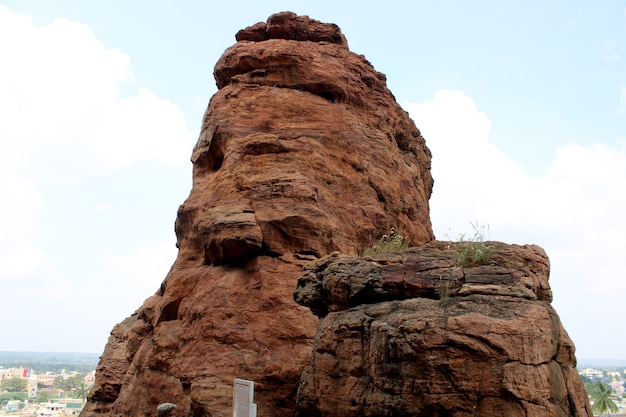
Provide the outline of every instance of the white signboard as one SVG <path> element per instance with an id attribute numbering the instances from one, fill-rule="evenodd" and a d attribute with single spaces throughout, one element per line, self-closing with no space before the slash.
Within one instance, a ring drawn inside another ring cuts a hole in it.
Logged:
<path id="1" fill-rule="evenodd" d="M 254 383 L 255 382 L 241 379 L 235 379 L 233 386 L 233 417 L 256 417 L 256 404 L 253 403 L 254 389 Z"/>

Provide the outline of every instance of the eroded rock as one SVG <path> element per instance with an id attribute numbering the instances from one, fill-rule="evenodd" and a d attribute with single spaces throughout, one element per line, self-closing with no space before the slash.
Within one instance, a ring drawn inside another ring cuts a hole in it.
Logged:
<path id="1" fill-rule="evenodd" d="M 431 156 L 423 137 L 387 88 L 384 74 L 378 73 L 363 56 L 352 53 L 338 27 L 284 11 L 237 33 L 237 43 L 225 51 L 213 71 L 219 91 L 213 96 L 203 119 L 200 136 L 193 150 L 193 188 L 176 216 L 178 256 L 159 289 L 134 313 L 113 329 L 97 370 L 95 383 L 81 416 L 153 417 L 157 404 L 168 400 L 179 405 L 179 414 L 195 417 L 231 415 L 233 378 L 253 379 L 259 416 L 405 416 L 591 416 L 588 399 L 575 369 L 574 347 L 550 304 L 549 261 L 541 248 L 495 243 L 494 264 L 465 268 L 456 267 L 450 243 L 433 241 L 428 202 L 433 184 L 430 172 Z M 361 258 L 356 256 L 392 227 L 416 247 L 404 253 Z"/>
<path id="2" fill-rule="evenodd" d="M 311 362 L 303 374 L 298 393 L 297 416 L 468 416 L 544 417 L 593 416 L 585 390 L 576 370 L 574 346 L 551 305 L 551 294 L 548 282 L 549 262 L 544 250 L 534 245 L 507 245 L 497 242 L 487 242 L 496 249 L 492 265 L 458 268 L 454 258 L 454 242 L 433 242 L 423 247 L 409 249 L 406 253 L 356 257 L 334 254 L 307 265 L 295 291 L 295 298 L 322 317 L 315 341 Z"/>
<path id="3" fill-rule="evenodd" d="M 384 75 L 377 72 L 364 57 L 351 53 L 338 27 L 284 12 L 237 34 L 238 42 L 227 50 L 216 65 L 215 76 L 219 91 L 213 96 L 204 117 L 200 136 L 193 152 L 193 187 L 187 200 L 179 207 L 176 223 L 178 256 L 159 290 L 113 331 L 99 364 L 95 384 L 82 415 L 88 417 L 105 415 L 130 417 L 153 416 L 158 403 L 169 400 L 179 405 L 179 414 L 195 416 L 231 416 L 233 378 L 253 379 L 259 416 L 293 416 L 297 386 L 303 367 L 308 363 L 318 321 L 311 312 L 293 301 L 293 289 L 305 263 L 335 251 L 355 255 L 393 226 L 416 245 L 433 240 L 428 205 L 431 190 L 430 153 L 420 133 L 386 87 Z"/>

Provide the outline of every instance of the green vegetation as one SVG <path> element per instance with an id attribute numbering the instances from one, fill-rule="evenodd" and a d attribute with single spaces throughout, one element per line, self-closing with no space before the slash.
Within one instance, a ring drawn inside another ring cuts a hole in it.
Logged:
<path id="1" fill-rule="evenodd" d="M 449 299 L 452 295 L 451 293 L 454 288 L 456 282 L 455 278 L 450 279 L 446 279 L 440 278 L 440 280 L 436 282 L 435 286 L 435 290 L 441 301 L 445 301 Z"/>
<path id="2" fill-rule="evenodd" d="M 609 416 L 611 412 L 615 412 L 619 410 L 618 406 L 614 403 L 611 397 L 613 393 L 611 387 L 602 381 L 598 381 L 594 383 L 590 392 L 593 403 L 592 407 L 593 411 L 599 413 L 600 416 L 606 412 Z"/>
<path id="3" fill-rule="evenodd" d="M 466 234 L 461 234 L 455 246 L 455 258 L 457 266 L 462 267 L 467 267 L 481 265 L 489 265 L 493 264 L 493 258 L 494 250 L 493 246 L 487 245 L 485 242 L 485 230 L 488 231 L 488 227 L 482 226 L 477 223 L 470 223 L 474 230 L 473 236 L 466 238 Z"/>
<path id="4" fill-rule="evenodd" d="M 11 377 L 5 379 L 0 386 L 4 391 L 11 392 L 21 392 L 26 390 L 27 382 L 25 379 L 17 377 Z"/>
<path id="5" fill-rule="evenodd" d="M 0 351 L 0 366 L 6 368 L 21 367 L 33 370 L 37 374 L 43 373 L 49 371 L 59 374 L 63 369 L 67 372 L 73 372 L 87 373 L 95 370 L 99 361 L 99 354 L 91 353 L 37 352 L 22 352 Z"/>
<path id="6" fill-rule="evenodd" d="M 53 388 L 60 389 L 64 391 L 71 391 L 75 390 L 78 386 L 84 385 L 84 381 L 85 375 L 83 374 L 75 374 L 77 375 L 67 376 L 68 377 L 58 376 L 54 378 L 53 384 Z"/>
<path id="7" fill-rule="evenodd" d="M 80 383 L 79 385 L 74 388 L 73 392 L 74 398 L 85 399 L 89 393 L 91 386 L 85 385 L 84 383 Z"/>
<path id="8" fill-rule="evenodd" d="M 50 397 L 50 393 L 43 391 L 41 393 L 40 391 L 35 399 L 35 402 L 40 403 L 44 403 L 49 401 Z"/>
<path id="9" fill-rule="evenodd" d="M 25 392 L 9 392 L 5 393 L 0 393 L 0 405 L 6 405 L 8 401 L 14 400 L 18 400 L 23 401 L 27 399 L 27 395 L 29 395 Z"/>
<path id="10" fill-rule="evenodd" d="M 386 234 L 379 239 L 378 243 L 369 248 L 366 248 L 363 252 L 363 256 L 369 256 L 382 253 L 403 252 L 407 250 L 409 246 L 409 242 L 405 240 L 403 236 L 396 233 L 392 226 L 388 235 Z"/>

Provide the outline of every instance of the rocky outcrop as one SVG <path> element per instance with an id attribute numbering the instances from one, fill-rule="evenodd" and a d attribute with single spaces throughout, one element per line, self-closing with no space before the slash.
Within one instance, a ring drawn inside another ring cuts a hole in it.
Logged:
<path id="1" fill-rule="evenodd" d="M 300 381 L 296 416 L 365 416 L 546 417 L 593 416 L 585 390 L 576 370 L 574 347 L 551 304 L 552 296 L 548 282 L 549 262 L 543 250 L 535 245 L 520 246 L 491 242 L 495 252 L 493 264 L 463 268 L 456 267 L 454 242 L 433 242 L 420 248 L 412 248 L 405 253 L 358 257 L 333 254 L 309 264 L 298 283 L 294 298 L 322 317 L 313 349 L 312 358 Z"/>
<path id="2" fill-rule="evenodd" d="M 112 331 L 97 369 L 96 381 L 81 416 L 86 417 L 115 416 L 134 417 L 153 416 L 158 402 L 177 402 L 181 416 L 231 416 L 233 378 L 253 379 L 259 416 L 422 416 L 488 417 L 591 416 L 588 399 L 575 369 L 574 347 L 550 303 L 549 262 L 541 247 L 496 244 L 493 264 L 456 267 L 454 243 L 433 241 L 428 204 L 433 183 L 430 173 L 431 156 L 420 133 L 386 87 L 385 76 L 377 72 L 364 57 L 351 52 L 340 28 L 285 11 L 238 32 L 236 44 L 225 51 L 213 71 L 219 91 L 211 98 L 193 154 L 193 186 L 176 219 L 178 256 L 157 292 Z M 415 247 L 401 254 L 357 256 L 392 227 Z"/>
<path id="3" fill-rule="evenodd" d="M 254 25 L 241 30 L 237 33 L 235 37 L 237 41 L 250 41 L 259 42 L 273 39 L 277 39 L 318 42 L 329 42 L 338 44 L 347 47 L 347 41 L 338 26 L 334 24 L 324 23 L 311 19 L 307 16 L 298 16 L 294 13 L 288 12 L 284 12 L 275 14 L 269 17 L 267 22 L 260 22 Z"/>
<path id="4" fill-rule="evenodd" d="M 180 416 L 231 416 L 233 378 L 254 380 L 258 416 L 292 416 L 300 373 L 309 360 L 318 320 L 309 310 L 293 302 L 293 290 L 305 264 L 334 251 L 356 255 L 393 226 L 416 246 L 433 240 L 427 203 L 431 193 L 430 154 L 419 131 L 388 90 L 384 75 L 377 72 L 364 57 L 350 52 L 339 28 L 285 12 L 237 33 L 238 42 L 224 53 L 214 69 L 219 90 L 211 99 L 193 155 L 193 187 L 187 200 L 179 207 L 176 225 L 178 256 L 159 289 L 136 312 L 114 328 L 97 369 L 96 382 L 81 416 L 153 416 L 158 402 L 177 402 Z"/>

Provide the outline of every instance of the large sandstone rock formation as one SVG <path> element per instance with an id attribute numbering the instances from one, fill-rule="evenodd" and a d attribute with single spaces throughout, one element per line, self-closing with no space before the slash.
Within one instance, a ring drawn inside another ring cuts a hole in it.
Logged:
<path id="1" fill-rule="evenodd" d="M 113 329 L 97 370 L 95 386 L 89 395 L 82 417 L 111 416 L 138 417 L 153 416 L 158 402 L 169 401 L 179 404 L 179 416 L 231 416 L 232 384 L 235 377 L 254 380 L 258 416 L 293 416 L 297 386 L 303 367 L 308 364 L 318 320 L 308 309 L 294 303 L 293 291 L 305 263 L 337 250 L 354 256 L 393 226 L 417 246 L 433 240 L 428 205 L 432 184 L 429 152 L 419 131 L 386 87 L 385 78 L 362 56 L 351 53 L 339 28 L 290 13 L 281 13 L 236 34 L 238 42 L 224 53 L 214 70 L 219 90 L 211 99 L 193 155 L 193 186 L 189 198 L 180 206 L 176 223 L 179 254 L 160 289 L 133 314 Z"/>
<path id="2" fill-rule="evenodd" d="M 349 51 L 346 40 L 338 27 L 286 12 L 238 32 L 236 44 L 224 52 L 213 72 L 219 89 L 210 101 L 193 154 L 193 187 L 176 220 L 179 254 L 159 290 L 132 315 L 114 327 L 97 370 L 96 382 L 81 416 L 153 417 L 159 401 L 177 402 L 180 416 L 231 416 L 233 378 L 254 380 L 258 416 L 465 416 L 496 417 L 592 416 L 588 400 L 575 368 L 574 348 L 550 303 L 549 262 L 540 247 L 496 244 L 495 264 L 460 269 L 454 261 L 454 244 L 433 241 L 428 204 L 431 191 L 430 154 L 420 133 L 385 86 L 385 76 L 375 71 L 366 59 Z M 403 254 L 356 256 L 392 227 L 416 247 Z"/>
<path id="3" fill-rule="evenodd" d="M 354 417 L 370 416 L 489 417 L 593 417 L 586 393 L 575 367 L 574 347 L 551 304 L 552 296 L 548 282 L 549 262 L 543 250 L 533 245 L 520 246 L 491 242 L 495 249 L 494 264 L 462 268 L 456 267 L 454 242 L 432 242 L 420 248 L 413 248 L 402 254 L 380 255 L 362 258 L 333 254 L 308 265 L 297 286 L 296 299 L 322 317 L 313 350 L 311 362 L 303 374 L 298 393 L 297 416 Z"/>

